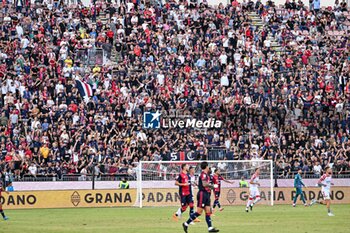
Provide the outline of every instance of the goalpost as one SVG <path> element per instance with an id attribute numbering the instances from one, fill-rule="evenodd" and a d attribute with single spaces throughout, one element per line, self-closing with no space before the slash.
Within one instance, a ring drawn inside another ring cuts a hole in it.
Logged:
<path id="1" fill-rule="evenodd" d="M 137 168 L 137 201 L 136 206 L 141 208 L 145 206 L 179 206 L 179 201 L 178 188 L 175 184 L 175 180 L 181 171 L 181 165 L 185 163 L 194 168 L 196 179 L 198 182 L 198 177 L 201 171 L 200 166 L 201 161 L 140 161 Z M 272 160 L 218 160 L 216 161 L 206 161 L 212 169 L 217 168 L 224 179 L 235 182 L 232 184 L 221 182 L 221 196 L 220 200 L 223 205 L 245 205 L 247 199 L 249 194 L 249 188 L 238 186 L 242 178 L 249 183 L 250 178 L 254 173 L 256 168 L 260 168 L 259 182 L 261 185 L 259 189 L 261 193 L 261 204 L 267 204 L 272 206 L 274 202 L 273 164 Z M 197 190 L 193 189 L 193 195 L 196 203 L 196 196 Z M 212 194 L 212 201 L 214 200 Z"/>

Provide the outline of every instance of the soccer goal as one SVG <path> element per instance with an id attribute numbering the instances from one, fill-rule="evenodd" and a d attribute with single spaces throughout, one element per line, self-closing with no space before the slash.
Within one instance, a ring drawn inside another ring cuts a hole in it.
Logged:
<path id="1" fill-rule="evenodd" d="M 220 200 L 222 204 L 226 206 L 231 205 L 245 205 L 249 196 L 249 180 L 254 173 L 256 168 L 260 168 L 260 174 L 259 178 L 260 188 L 259 188 L 261 199 L 260 204 L 273 205 L 274 200 L 273 183 L 273 162 L 270 160 L 246 160 L 242 161 L 236 160 L 220 160 L 216 161 L 207 161 L 212 171 L 218 169 L 221 176 L 234 184 L 221 181 L 221 195 Z M 181 165 L 185 163 L 193 167 L 193 171 L 197 181 L 201 171 L 200 166 L 201 161 L 140 161 L 137 170 L 137 201 L 136 206 L 142 207 L 171 206 L 178 206 L 180 201 L 180 197 L 178 192 L 178 188 L 175 184 L 175 180 L 181 171 Z M 197 187 L 193 187 L 194 201 L 196 202 Z M 215 199 L 212 196 L 212 201 Z"/>

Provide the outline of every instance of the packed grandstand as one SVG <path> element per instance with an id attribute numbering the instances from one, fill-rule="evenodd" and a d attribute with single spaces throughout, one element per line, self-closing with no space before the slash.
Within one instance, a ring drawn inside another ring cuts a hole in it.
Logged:
<path id="1" fill-rule="evenodd" d="M 52 179 L 67 180 L 91 179 L 92 172 L 100 179 L 114 179 L 124 175 L 132 177 L 139 161 L 202 160 L 206 159 L 251 160 L 269 159 L 274 161 L 276 178 L 289 178 L 301 167 L 305 177 L 319 177 L 326 166 L 334 167 L 334 177 L 349 177 L 350 165 L 350 93 L 349 12 L 345 1 L 337 1 L 333 6 L 305 5 L 300 1 L 288 1 L 283 5 L 276 5 L 269 0 L 265 5 L 259 1 L 232 2 L 228 5 L 210 6 L 204 1 L 133 1 L 96 1 L 85 7 L 82 3 L 58 1 L 49 2 L 20 0 L 13 3 L 5 0 L 0 3 L 0 85 L 1 89 L 0 110 L 0 170 L 4 181 L 48 180 Z M 145 112 L 161 112 L 165 117 L 174 112 L 199 120 L 217 119 L 223 122 L 222 127 L 202 129 L 181 127 L 148 129 L 144 127 Z"/>

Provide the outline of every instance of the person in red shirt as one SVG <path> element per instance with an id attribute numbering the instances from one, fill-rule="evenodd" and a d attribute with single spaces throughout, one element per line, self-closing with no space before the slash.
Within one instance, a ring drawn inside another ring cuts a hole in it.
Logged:
<path id="1" fill-rule="evenodd" d="M 71 103 L 69 106 L 69 110 L 75 113 L 75 111 L 76 113 L 78 109 L 78 105 L 74 103 Z"/>
<path id="2" fill-rule="evenodd" d="M 228 183 L 233 184 L 233 182 L 227 180 L 223 177 L 222 177 L 218 168 L 215 168 L 214 173 L 212 177 L 212 181 L 214 185 L 217 185 L 216 188 L 213 189 L 214 193 L 215 199 L 213 206 L 213 214 L 217 205 L 218 206 L 220 211 L 221 211 L 225 208 L 221 207 L 221 206 L 220 202 L 219 202 L 221 190 L 221 181 L 227 182 Z"/>
<path id="3" fill-rule="evenodd" d="M 134 54 L 139 57 L 141 56 L 141 50 L 140 46 L 136 45 L 134 48 Z"/>
<path id="4" fill-rule="evenodd" d="M 106 35 L 109 41 L 109 43 L 113 45 L 114 33 L 110 28 L 106 33 Z"/>
<path id="5" fill-rule="evenodd" d="M 293 60 L 289 57 L 288 57 L 285 62 L 287 68 L 292 68 L 293 64 Z"/>
<path id="6" fill-rule="evenodd" d="M 185 233 L 187 233 L 189 224 L 190 224 L 205 211 L 206 215 L 206 222 L 208 226 L 208 232 L 219 232 L 219 229 L 217 229 L 212 226 L 211 215 L 211 204 L 210 198 L 211 190 L 218 187 L 217 186 L 217 185 L 211 183 L 209 168 L 209 166 L 207 162 L 202 162 L 200 166 L 202 170 L 198 180 L 198 188 L 199 190 L 197 194 L 197 199 L 198 201 L 197 206 L 197 210 L 195 213 L 191 214 L 189 219 L 185 222 L 183 224 L 183 229 Z"/>
<path id="7" fill-rule="evenodd" d="M 308 56 L 304 53 L 301 58 L 302 58 L 302 61 L 304 65 L 308 65 Z"/>
<path id="8" fill-rule="evenodd" d="M 30 150 L 29 145 L 26 149 L 25 153 L 25 157 L 28 159 L 32 159 L 33 155 L 32 151 Z"/>
<path id="9" fill-rule="evenodd" d="M 239 2 L 235 0 L 233 1 L 232 2 L 232 7 L 237 8 L 239 6 Z"/>
<path id="10" fill-rule="evenodd" d="M 190 207 L 190 217 L 194 212 L 194 202 L 192 192 L 192 186 L 189 174 L 189 166 L 186 164 L 182 164 L 181 167 L 182 170 L 175 182 L 175 186 L 179 186 L 179 193 L 181 202 L 181 206 L 175 214 L 174 212 L 173 218 L 176 222 L 178 219 L 178 217 L 181 217 L 182 213 L 185 212 L 188 206 Z M 200 221 L 197 219 L 193 220 L 197 222 Z"/>

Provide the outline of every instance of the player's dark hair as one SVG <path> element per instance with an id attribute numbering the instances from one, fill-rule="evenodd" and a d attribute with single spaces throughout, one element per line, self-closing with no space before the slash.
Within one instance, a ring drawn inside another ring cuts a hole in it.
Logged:
<path id="1" fill-rule="evenodd" d="M 184 169 L 187 164 L 185 163 L 181 165 L 181 169 Z"/>
<path id="2" fill-rule="evenodd" d="M 259 169 L 260 169 L 258 166 L 256 169 L 255 167 L 255 172 Z"/>
<path id="3" fill-rule="evenodd" d="M 214 174 L 215 173 L 220 170 L 217 168 L 215 168 L 214 170 Z"/>
<path id="4" fill-rule="evenodd" d="M 326 166 L 324 170 L 326 171 L 331 168 L 328 166 Z"/>
<path id="5" fill-rule="evenodd" d="M 203 170 L 207 168 L 208 167 L 208 163 L 206 162 L 202 162 L 201 165 L 201 169 Z"/>

